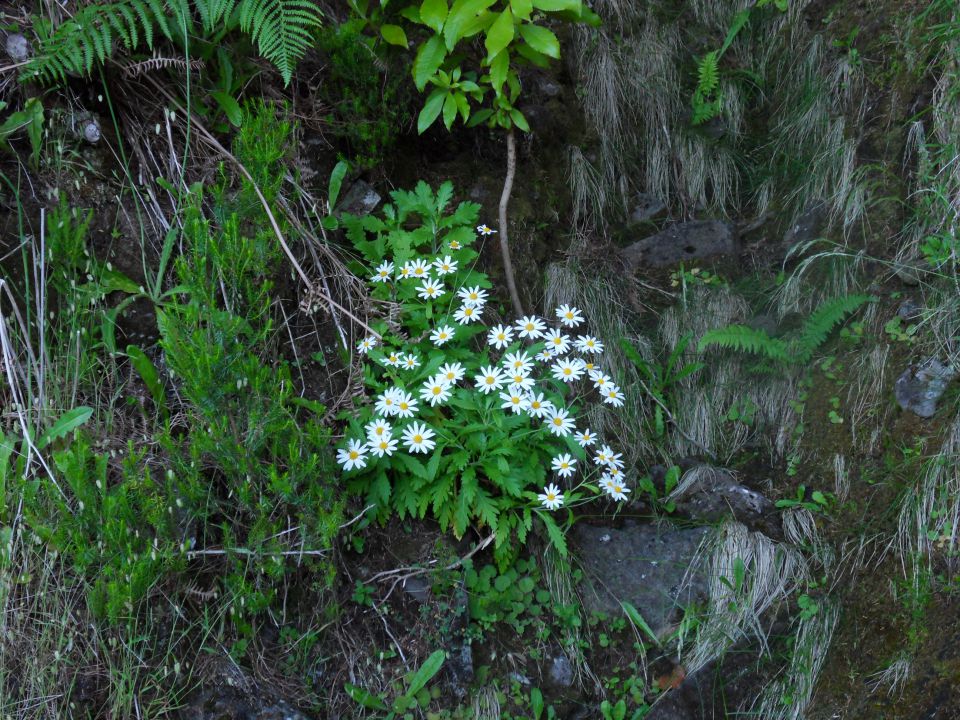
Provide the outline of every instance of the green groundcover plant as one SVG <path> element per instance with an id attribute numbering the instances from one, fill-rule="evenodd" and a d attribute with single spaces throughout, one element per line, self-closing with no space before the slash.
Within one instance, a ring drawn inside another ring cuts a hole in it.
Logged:
<path id="1" fill-rule="evenodd" d="M 475 268 L 475 241 L 496 231 L 477 223 L 479 205 L 465 201 L 447 213 L 454 187 L 446 182 L 435 192 L 423 181 L 412 192 L 396 191 L 380 217 L 343 217 L 342 224 L 364 261 L 355 269 L 368 275 L 373 299 L 384 315 L 371 326 L 381 335 L 364 337 L 357 349 L 365 358 L 363 377 L 366 393 L 347 419 L 346 442 L 337 455 L 351 487 L 379 509 L 382 520 L 394 511 L 400 518 L 433 516 L 443 528 L 461 537 L 472 524 L 495 532 L 495 553 L 501 564 L 509 561 L 538 518 L 559 550 L 565 553 L 564 532 L 548 511 L 571 507 L 599 496 L 624 502 L 628 493 L 621 456 L 577 420 L 586 404 L 596 402 L 622 407 L 624 394 L 601 368 L 603 343 L 578 329 L 585 321 L 579 309 L 562 304 L 555 312 L 555 324 L 533 315 L 485 326 L 484 319 L 496 314 L 487 304 L 490 281 Z"/>

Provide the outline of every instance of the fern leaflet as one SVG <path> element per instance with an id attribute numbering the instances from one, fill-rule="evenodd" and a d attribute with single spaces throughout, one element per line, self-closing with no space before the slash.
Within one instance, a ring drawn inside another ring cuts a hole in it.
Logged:
<path id="1" fill-rule="evenodd" d="M 730 325 L 726 327 L 708 331 L 702 337 L 697 348 L 701 352 L 709 346 L 718 345 L 724 348 L 736 350 L 764 356 L 772 360 L 785 361 L 789 359 L 788 345 L 782 340 L 770 337 L 765 331 L 742 325 Z"/>
<path id="2" fill-rule="evenodd" d="M 824 343 L 832 330 L 849 315 L 866 303 L 876 299 L 870 296 L 856 295 L 838 297 L 823 304 L 804 322 L 796 341 L 796 354 L 799 361 L 804 362 L 809 359 L 817 348 Z"/>
<path id="3" fill-rule="evenodd" d="M 240 24 L 243 31 L 249 33 L 262 55 L 277 67 L 286 85 L 290 82 L 296 62 L 303 56 L 312 42 L 312 30 L 320 25 L 320 9 L 310 0 L 245 0 L 240 7 Z"/>

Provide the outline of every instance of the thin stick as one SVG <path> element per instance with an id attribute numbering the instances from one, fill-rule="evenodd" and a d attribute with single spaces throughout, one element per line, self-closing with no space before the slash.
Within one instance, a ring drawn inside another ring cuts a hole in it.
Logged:
<path id="1" fill-rule="evenodd" d="M 504 266 L 505 277 L 514 312 L 518 318 L 525 315 L 516 286 L 509 247 L 507 212 L 516 170 L 516 144 L 514 132 L 512 128 L 507 132 L 507 171 L 499 206 L 500 249 Z"/>

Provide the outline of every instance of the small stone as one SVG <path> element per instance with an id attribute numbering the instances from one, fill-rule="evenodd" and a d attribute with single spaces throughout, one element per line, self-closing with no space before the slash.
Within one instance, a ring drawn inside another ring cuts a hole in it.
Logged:
<path id="1" fill-rule="evenodd" d="M 917 304 L 912 298 L 907 298 L 899 305 L 897 312 L 897 316 L 906 321 L 918 320 L 924 308 L 922 305 Z"/>
<path id="2" fill-rule="evenodd" d="M 937 403 L 949 384 L 958 374 L 957 368 L 945 365 L 935 358 L 928 358 L 915 368 L 911 366 L 904 371 L 895 383 L 895 397 L 901 408 L 924 418 L 930 418 L 935 414 Z"/>
<path id="3" fill-rule="evenodd" d="M 14 33 L 7 36 L 5 47 L 8 57 L 15 63 L 20 63 L 28 60 L 32 53 L 30 44 L 24 35 L 18 33 Z"/>
<path id="4" fill-rule="evenodd" d="M 648 221 L 666 212 L 667 206 L 661 199 L 654 195 L 647 193 L 638 193 L 633 199 L 633 205 L 630 215 L 630 223 L 639 223 Z"/>
<path id="5" fill-rule="evenodd" d="M 552 658 L 548 674 L 548 680 L 553 686 L 563 688 L 568 688 L 572 686 L 574 681 L 574 670 L 570 661 L 565 654 L 562 653 Z"/>
<path id="6" fill-rule="evenodd" d="M 358 216 L 367 216 L 380 204 L 381 197 L 370 184 L 362 180 L 356 180 L 343 196 L 337 208 L 337 213 L 347 213 Z"/>
<path id="7" fill-rule="evenodd" d="M 921 275 L 925 270 L 922 264 L 916 261 L 899 262 L 894 264 L 894 273 L 906 286 L 918 286 L 920 283 Z"/>

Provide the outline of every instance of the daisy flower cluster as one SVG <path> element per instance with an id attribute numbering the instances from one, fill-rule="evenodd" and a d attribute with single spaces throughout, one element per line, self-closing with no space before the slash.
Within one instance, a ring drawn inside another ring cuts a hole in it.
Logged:
<path id="1" fill-rule="evenodd" d="M 432 256 L 406 260 L 382 259 L 368 279 L 396 302 L 403 301 L 420 320 L 420 340 L 411 341 L 385 335 L 382 343 L 372 336 L 360 340 L 356 350 L 382 369 L 367 371 L 368 385 L 377 388 L 361 437 L 349 437 L 336 456 L 344 471 L 361 471 L 399 453 L 424 456 L 442 454 L 450 437 L 460 431 L 465 407 L 507 414 L 516 433 L 538 433 L 553 450 L 549 471 L 556 477 L 535 497 L 546 510 L 559 510 L 583 488 L 593 488 L 614 501 L 627 501 L 630 490 L 625 481 L 623 456 L 587 427 L 578 424 L 576 406 L 585 402 L 600 402 L 617 409 L 624 404 L 623 392 L 603 369 L 604 343 L 581 327 L 587 322 L 580 309 L 564 303 L 548 318 L 529 315 L 507 322 L 483 325 L 488 299 L 485 277 L 464 266 L 477 254 L 463 247 L 470 242 L 450 240 Z M 482 224 L 475 229 L 481 237 L 496 232 Z M 451 453 L 459 449 L 450 443 Z"/>

